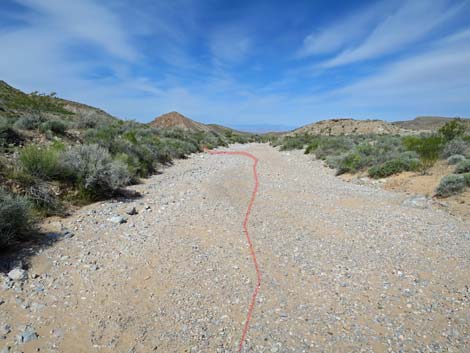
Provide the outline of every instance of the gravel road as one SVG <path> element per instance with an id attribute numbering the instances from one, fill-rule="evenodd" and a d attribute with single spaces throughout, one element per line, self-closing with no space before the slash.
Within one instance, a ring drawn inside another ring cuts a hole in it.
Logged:
<path id="1" fill-rule="evenodd" d="M 140 199 L 100 202 L 83 208 L 67 219 L 46 221 L 44 228 L 66 236 L 32 258 L 27 279 L 10 279 L 5 275 L 0 280 L 0 352 L 62 352 L 66 353 L 119 352 L 236 352 L 257 277 L 241 226 L 253 186 L 252 161 L 242 156 L 196 154 L 132 188 L 144 194 Z M 470 225 L 440 210 L 403 203 L 407 195 L 341 181 L 320 163 L 299 152 L 280 152 L 264 144 L 232 145 L 229 150 L 246 150 L 258 157 L 259 191 L 251 216 L 249 226 L 262 276 L 262 283 L 242 352 L 470 352 Z"/>

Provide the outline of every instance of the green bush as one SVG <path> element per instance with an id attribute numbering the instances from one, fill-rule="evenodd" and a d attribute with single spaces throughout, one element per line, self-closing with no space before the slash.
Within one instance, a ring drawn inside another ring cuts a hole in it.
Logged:
<path id="1" fill-rule="evenodd" d="M 20 151 L 19 160 L 18 160 L 21 170 L 33 176 L 45 180 L 55 179 L 61 172 L 59 160 L 59 152 L 53 148 L 41 148 L 35 145 L 30 145 L 25 147 Z"/>
<path id="2" fill-rule="evenodd" d="M 465 189 L 466 183 L 466 178 L 462 175 L 458 175 L 452 174 L 442 178 L 436 190 L 436 195 L 443 197 L 447 197 L 461 192 Z"/>
<path id="3" fill-rule="evenodd" d="M 448 164 L 453 165 L 457 164 L 465 160 L 466 159 L 465 156 L 457 154 L 449 157 L 447 159 Z"/>
<path id="4" fill-rule="evenodd" d="M 423 173 L 433 166 L 438 159 L 441 151 L 442 150 L 443 140 L 440 136 L 436 135 L 431 135 L 429 136 L 423 136 L 419 137 L 415 136 L 408 136 L 403 139 L 403 144 L 408 150 L 416 152 L 419 156 L 421 163 Z"/>
<path id="5" fill-rule="evenodd" d="M 438 130 L 439 134 L 442 135 L 445 141 L 450 141 L 457 138 L 458 137 L 462 137 L 464 134 L 466 129 L 462 122 L 461 123 L 460 119 L 456 119 L 448 122 Z"/>
<path id="6" fill-rule="evenodd" d="M 18 129 L 25 130 L 34 130 L 38 129 L 41 124 L 45 121 L 45 118 L 40 114 L 35 113 L 37 114 L 31 114 L 21 117 L 14 123 L 14 127 Z"/>
<path id="7" fill-rule="evenodd" d="M 28 202 L 22 197 L 12 195 L 1 189 L 0 190 L 0 248 L 3 248 L 13 241 L 27 238 L 31 233 L 34 228 L 34 221 Z"/>
<path id="8" fill-rule="evenodd" d="M 417 170 L 420 166 L 419 161 L 414 159 L 394 159 L 385 162 L 382 164 L 369 168 L 368 173 L 370 177 L 375 178 L 382 178 L 386 177 L 406 171 L 413 171 Z"/>
<path id="9" fill-rule="evenodd" d="M 461 174 L 470 172 L 470 160 L 464 160 L 460 162 L 456 165 L 455 172 L 457 174 Z"/>
<path id="10" fill-rule="evenodd" d="M 336 136 L 332 136 L 322 139 L 318 147 L 315 151 L 316 158 L 321 159 L 325 159 L 331 155 L 339 155 L 350 151 L 354 148 L 355 144 L 351 137 Z"/>
<path id="11" fill-rule="evenodd" d="M 64 121 L 60 120 L 49 120 L 45 122 L 44 122 L 39 126 L 39 130 L 42 132 L 52 131 L 53 133 L 61 135 L 65 134 L 66 131 L 68 127 L 66 123 Z"/>
<path id="12" fill-rule="evenodd" d="M 461 174 L 464 178 L 466 186 L 469 187 L 470 187 L 470 173 L 463 173 L 465 174 Z"/>
<path id="13" fill-rule="evenodd" d="M 110 196 L 123 186 L 128 185 L 131 179 L 127 166 L 120 161 L 114 161 L 108 151 L 102 147 L 95 145 L 78 145 L 65 152 L 63 156 L 62 163 L 68 174 L 69 179 L 79 187 L 85 197 L 92 199 L 98 199 L 104 197 Z"/>
<path id="14" fill-rule="evenodd" d="M 303 139 L 299 138 L 291 137 L 293 138 L 287 138 L 281 146 L 280 150 L 282 151 L 286 151 L 299 149 L 303 149 L 305 144 L 305 142 Z"/>

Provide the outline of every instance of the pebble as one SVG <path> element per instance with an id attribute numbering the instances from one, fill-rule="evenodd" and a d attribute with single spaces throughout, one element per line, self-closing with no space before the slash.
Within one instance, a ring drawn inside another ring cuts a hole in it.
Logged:
<path id="1" fill-rule="evenodd" d="M 27 272 L 24 270 L 20 268 L 16 268 L 8 272 L 8 276 L 11 280 L 16 281 L 22 281 L 26 279 L 27 279 Z"/>

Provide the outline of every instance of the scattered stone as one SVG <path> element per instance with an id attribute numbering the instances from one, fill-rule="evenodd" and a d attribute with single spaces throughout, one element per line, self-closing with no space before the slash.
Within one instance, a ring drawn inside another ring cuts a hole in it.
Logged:
<path id="1" fill-rule="evenodd" d="M 133 207 L 129 209 L 125 212 L 129 215 L 134 215 L 138 214 L 138 212 L 135 207 Z"/>
<path id="2" fill-rule="evenodd" d="M 108 218 L 108 222 L 109 221 L 113 223 L 120 224 L 126 223 L 127 221 L 124 217 L 118 216 L 115 216 Z"/>
<path id="3" fill-rule="evenodd" d="M 26 279 L 27 279 L 27 272 L 24 270 L 20 268 L 15 268 L 8 273 L 8 276 L 11 280 L 16 281 L 22 281 Z"/>
<path id="4" fill-rule="evenodd" d="M 410 197 L 403 201 L 403 203 L 402 203 L 404 206 L 417 208 L 424 209 L 429 207 L 429 199 L 425 196 L 419 195 L 415 195 Z"/>
<path id="5" fill-rule="evenodd" d="M 22 343 L 26 343 L 30 341 L 35 340 L 39 337 L 35 330 L 29 325 L 28 324 L 20 334 L 16 336 L 17 342 L 17 343 L 21 344 Z"/>

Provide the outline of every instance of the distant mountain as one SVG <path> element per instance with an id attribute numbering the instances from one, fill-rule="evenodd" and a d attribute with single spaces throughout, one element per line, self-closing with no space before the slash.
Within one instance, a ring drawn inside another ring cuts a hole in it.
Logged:
<path id="1" fill-rule="evenodd" d="M 171 112 L 162 115 L 154 119 L 149 125 L 155 127 L 162 129 L 177 128 L 187 131 L 194 132 L 213 132 L 219 134 L 228 134 L 232 133 L 237 134 L 247 134 L 240 131 L 235 130 L 231 128 L 216 124 L 204 124 L 193 120 L 177 112 Z"/>
<path id="2" fill-rule="evenodd" d="M 443 117 L 433 116 L 420 116 L 412 120 L 402 121 L 393 122 L 392 124 L 401 128 L 417 131 L 434 131 L 438 129 L 448 122 L 458 118 Z M 470 119 L 466 118 L 461 118 L 461 120 L 467 127 L 467 129 L 470 129 Z"/>
<path id="3" fill-rule="evenodd" d="M 351 135 L 374 134 L 398 134 L 402 132 L 402 129 L 398 126 L 386 122 L 381 120 L 357 120 L 346 118 L 344 119 L 335 119 L 325 120 L 306 125 L 291 132 L 287 135 L 298 134 L 327 135 Z"/>
<path id="4" fill-rule="evenodd" d="M 151 126 L 163 129 L 176 128 L 188 131 L 195 132 L 210 132 L 211 128 L 201 123 L 195 121 L 177 112 L 172 112 L 161 115 L 148 124 Z"/>

